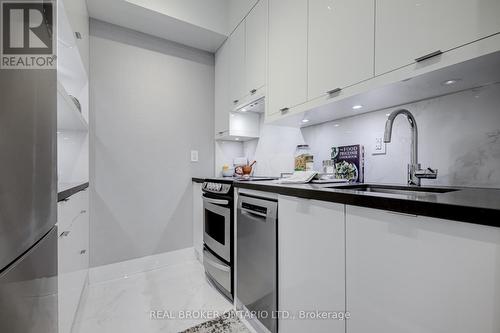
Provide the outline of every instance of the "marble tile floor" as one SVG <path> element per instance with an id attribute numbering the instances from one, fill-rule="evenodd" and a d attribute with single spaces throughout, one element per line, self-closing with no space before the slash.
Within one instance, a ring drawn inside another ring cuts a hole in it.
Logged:
<path id="1" fill-rule="evenodd" d="M 202 312 L 208 315 L 221 314 L 232 309 L 232 305 L 228 301 L 209 285 L 205 278 L 203 267 L 196 259 L 145 272 L 136 273 L 122 278 L 89 285 L 86 295 L 82 300 L 73 327 L 72 333 L 132 333 L 179 332 L 213 318 L 183 319 L 179 316 L 190 311 L 197 316 Z M 151 319 L 151 311 L 155 311 L 156 319 Z"/>

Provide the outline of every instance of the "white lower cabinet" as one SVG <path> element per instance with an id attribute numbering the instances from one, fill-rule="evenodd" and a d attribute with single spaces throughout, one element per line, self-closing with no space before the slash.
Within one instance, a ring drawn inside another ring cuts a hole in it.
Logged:
<path id="1" fill-rule="evenodd" d="M 374 209 L 346 206 L 346 277 L 347 309 L 352 317 L 347 323 L 347 333 L 379 332 L 390 333 L 412 332 L 441 333 L 449 332 L 460 333 L 480 332 L 485 333 L 499 333 L 500 327 L 500 228 L 496 228 L 425 217 L 402 215 Z M 329 258 L 328 254 L 323 254 L 323 258 Z"/>
<path id="2" fill-rule="evenodd" d="M 193 236 L 194 250 L 195 248 L 197 259 L 201 260 L 203 252 L 203 211 L 202 188 L 202 184 L 200 183 L 192 182 L 193 194 Z"/>
<path id="3" fill-rule="evenodd" d="M 59 203 L 58 208 L 58 273 L 59 277 L 58 282 L 59 333 L 70 333 L 82 294 L 87 284 L 88 271 L 89 265 L 89 224 L 88 201 L 88 191 L 84 190 L 73 195 L 66 200 Z"/>
<path id="4" fill-rule="evenodd" d="M 315 311 L 330 313 L 345 312 L 345 232 L 344 205 L 333 203 L 282 196 L 279 196 L 278 245 L 278 310 L 297 317 L 293 319 L 280 319 L 278 325 L 280 333 L 301 333 L 305 332 L 324 333 L 345 333 L 345 321 L 333 319 L 308 319 L 300 318 L 301 315 L 315 315 Z"/>

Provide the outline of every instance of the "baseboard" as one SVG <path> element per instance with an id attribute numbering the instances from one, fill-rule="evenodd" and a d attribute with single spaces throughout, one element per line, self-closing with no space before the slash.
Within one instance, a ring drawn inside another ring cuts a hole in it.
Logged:
<path id="1" fill-rule="evenodd" d="M 89 284 L 101 283 L 130 276 L 131 275 L 156 269 L 168 266 L 180 264 L 197 259 L 194 248 L 192 247 L 183 249 L 144 257 L 111 264 L 94 267 L 89 270 Z"/>

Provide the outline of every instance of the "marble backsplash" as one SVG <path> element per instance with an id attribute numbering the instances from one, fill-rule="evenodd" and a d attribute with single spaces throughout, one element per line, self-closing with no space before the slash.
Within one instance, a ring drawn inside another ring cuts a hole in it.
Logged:
<path id="1" fill-rule="evenodd" d="M 412 112 L 416 118 L 419 131 L 419 161 L 423 167 L 430 167 L 439 169 L 438 179 L 434 180 L 423 180 L 423 184 L 500 188 L 500 83 L 465 91 L 402 106 Z M 405 183 L 407 166 L 410 155 L 410 131 L 406 118 L 400 116 L 395 120 L 392 143 L 386 145 L 386 155 L 372 155 L 375 138 L 383 135 L 384 127 L 387 115 L 396 108 L 391 108 L 299 129 L 262 124 L 260 139 L 243 143 L 229 144 L 217 143 L 217 171 L 221 164 L 230 162 L 233 155 L 243 155 L 258 161 L 255 171 L 255 175 L 278 175 L 282 172 L 289 172 L 293 170 L 293 157 L 296 145 L 305 143 L 310 145 L 314 155 L 316 169 L 320 170 L 322 160 L 329 159 L 331 146 L 362 144 L 365 148 L 365 182 Z"/>

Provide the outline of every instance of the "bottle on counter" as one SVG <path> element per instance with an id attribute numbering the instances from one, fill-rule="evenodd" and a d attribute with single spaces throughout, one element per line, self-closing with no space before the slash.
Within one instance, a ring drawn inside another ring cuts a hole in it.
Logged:
<path id="1" fill-rule="evenodd" d="M 322 162 L 323 168 L 323 173 L 328 175 L 332 175 L 335 173 L 335 169 L 334 162 L 333 160 L 325 160 Z"/>
<path id="2" fill-rule="evenodd" d="M 314 160 L 313 155 L 309 146 L 307 145 L 298 145 L 295 152 L 295 165 L 294 170 L 297 171 L 312 171 L 314 168 Z"/>

